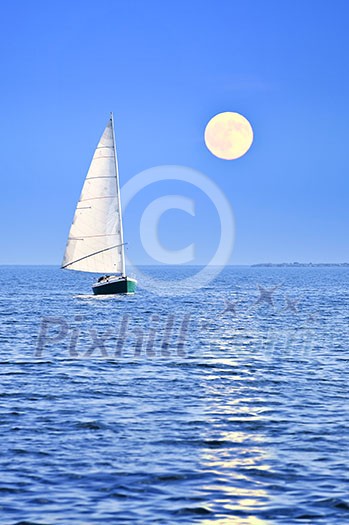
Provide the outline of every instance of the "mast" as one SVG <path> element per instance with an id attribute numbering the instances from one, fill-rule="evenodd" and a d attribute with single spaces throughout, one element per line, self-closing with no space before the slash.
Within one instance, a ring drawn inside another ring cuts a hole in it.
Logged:
<path id="1" fill-rule="evenodd" d="M 122 277 L 125 277 L 126 273 L 125 263 L 124 244 L 123 228 L 122 217 L 121 198 L 120 193 L 119 174 L 118 169 L 117 152 L 116 147 L 115 137 L 113 112 L 111 112 L 110 115 L 111 124 L 114 150 L 115 167 L 116 173 L 117 198 L 118 205 L 119 221 L 120 229 L 121 251 Z"/>

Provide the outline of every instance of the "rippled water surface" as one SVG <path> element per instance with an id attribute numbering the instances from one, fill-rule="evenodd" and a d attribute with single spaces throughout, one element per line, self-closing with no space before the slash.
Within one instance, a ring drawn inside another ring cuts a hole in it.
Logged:
<path id="1" fill-rule="evenodd" d="M 342 524 L 349 522 L 349 425 L 348 388 L 349 268 L 229 268 L 203 289 L 178 297 L 160 297 L 140 288 L 135 296 L 99 297 L 90 296 L 91 276 L 47 267 L 1 267 L 0 330 L 1 389 L 0 400 L 0 523 L 64 524 L 127 523 L 144 524 L 207 523 L 248 525 L 305 523 Z M 161 278 L 180 279 L 183 271 L 152 269 L 148 271 Z"/>

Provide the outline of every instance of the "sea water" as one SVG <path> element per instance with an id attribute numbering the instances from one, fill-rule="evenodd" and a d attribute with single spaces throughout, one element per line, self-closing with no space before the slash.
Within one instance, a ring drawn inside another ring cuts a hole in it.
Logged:
<path id="1" fill-rule="evenodd" d="M 349 413 L 348 398 L 349 268 L 227 268 L 200 289 L 181 289 L 181 278 L 191 276 L 195 269 L 171 268 L 146 268 L 142 271 L 165 283 L 177 281 L 179 295 L 153 294 L 151 289 L 140 286 L 134 296 L 98 297 L 91 295 L 92 275 L 61 271 L 53 267 L 1 267 L 0 330 L 1 389 L 0 398 L 0 524 L 60 524 L 131 523 L 139 524 L 206 523 L 250 525 L 308 523 L 343 524 L 349 521 Z"/>

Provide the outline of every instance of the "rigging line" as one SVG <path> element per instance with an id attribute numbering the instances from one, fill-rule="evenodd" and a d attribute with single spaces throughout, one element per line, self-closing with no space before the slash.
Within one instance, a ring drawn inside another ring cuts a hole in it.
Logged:
<path id="1" fill-rule="evenodd" d="M 88 235 L 90 236 L 87 235 L 83 237 L 69 237 L 69 240 L 83 240 L 87 238 L 105 237 L 108 236 L 115 236 L 119 234 L 119 232 L 111 234 Z"/>
<path id="2" fill-rule="evenodd" d="M 87 177 L 86 180 L 96 179 L 109 178 L 114 178 L 117 176 L 113 175 L 111 176 L 97 176 Z"/>
<path id="3" fill-rule="evenodd" d="M 61 266 L 62 269 L 67 268 L 67 267 L 72 265 L 83 260 L 93 256 L 115 248 L 123 245 L 127 243 L 123 243 L 121 244 L 112 246 L 108 248 L 101 250 L 98 251 L 83 257 L 71 262 Z"/>
<path id="4" fill-rule="evenodd" d="M 116 198 L 116 195 L 112 195 L 114 196 L 105 196 L 90 198 L 84 199 L 82 199 L 78 202 L 83 202 L 92 200 L 96 200 L 108 198 Z"/>

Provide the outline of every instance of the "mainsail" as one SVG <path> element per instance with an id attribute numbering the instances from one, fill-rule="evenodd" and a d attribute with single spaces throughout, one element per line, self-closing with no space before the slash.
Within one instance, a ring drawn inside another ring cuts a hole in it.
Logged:
<path id="1" fill-rule="evenodd" d="M 118 169 L 114 133 L 113 116 L 112 113 L 109 121 L 95 151 L 79 200 L 67 242 L 62 268 L 104 274 L 108 273 L 125 275 L 125 266 L 122 221 L 118 175 Z"/>

